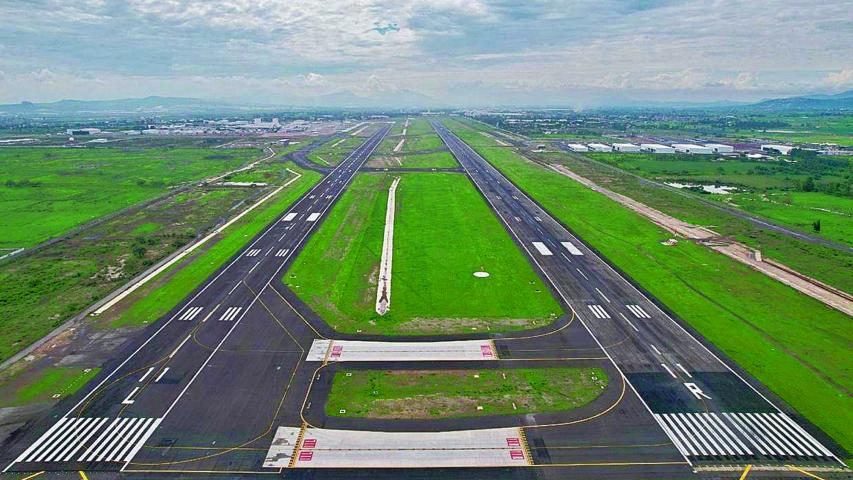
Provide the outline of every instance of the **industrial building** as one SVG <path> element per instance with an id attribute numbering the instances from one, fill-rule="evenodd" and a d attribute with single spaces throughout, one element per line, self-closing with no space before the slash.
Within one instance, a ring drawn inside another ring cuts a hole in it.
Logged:
<path id="1" fill-rule="evenodd" d="M 675 153 L 675 149 L 670 146 L 652 143 L 644 143 L 640 145 L 641 151 L 645 151 L 653 153 L 657 153 L 670 154 Z"/>
<path id="2" fill-rule="evenodd" d="M 600 143 L 590 143 L 589 145 L 588 143 L 588 147 L 591 151 L 598 152 L 610 152 L 612 151 L 612 147 L 608 145 Z"/>
<path id="3" fill-rule="evenodd" d="M 623 152 L 640 152 L 640 146 L 630 143 L 614 143 L 613 147 L 616 151 Z"/>
<path id="4" fill-rule="evenodd" d="M 766 152 L 775 153 L 780 153 L 784 155 L 788 155 L 795 147 L 791 146 L 775 144 L 767 144 L 765 145 L 761 145 L 761 150 Z"/>
<path id="5" fill-rule="evenodd" d="M 589 148 L 582 144 L 572 143 L 567 145 L 568 148 L 573 151 L 578 152 L 585 152 L 589 151 Z"/>
<path id="6" fill-rule="evenodd" d="M 712 149 L 714 153 L 734 153 L 734 147 L 730 145 L 711 143 L 704 146 Z"/>
<path id="7" fill-rule="evenodd" d="M 693 144 L 682 144 L 673 144 L 672 146 L 676 152 L 680 153 L 697 154 L 712 154 L 714 153 L 713 149 L 705 146 Z"/>

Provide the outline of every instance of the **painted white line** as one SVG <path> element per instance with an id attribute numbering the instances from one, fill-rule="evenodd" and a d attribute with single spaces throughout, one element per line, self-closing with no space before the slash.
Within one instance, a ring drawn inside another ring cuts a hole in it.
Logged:
<path id="1" fill-rule="evenodd" d="M 284 257 L 287 253 L 290 250 L 288 249 L 280 249 L 276 252 L 275 257 Z"/>
<path id="2" fill-rule="evenodd" d="M 621 312 L 618 312 L 621 317 L 625 320 L 625 322 L 629 324 L 629 326 L 637 332 L 639 332 L 639 331 L 635 325 Z"/>
<path id="3" fill-rule="evenodd" d="M 174 356 L 186 342 L 190 339 L 191 335 L 188 335 L 175 349 L 168 357 L 169 358 L 173 358 Z"/>
<path id="4" fill-rule="evenodd" d="M 804 438 L 816 448 L 825 456 L 830 457 L 834 455 L 811 435 L 792 419 L 784 413 L 777 415 L 794 430 L 799 433 L 802 438 Z"/>
<path id="5" fill-rule="evenodd" d="M 598 294 L 608 303 L 612 303 L 611 302 L 607 296 L 598 288 L 596 287 L 595 289 Z"/>
<path id="6" fill-rule="evenodd" d="M 68 425 L 69 426 L 59 433 L 52 443 L 36 457 L 37 462 L 49 457 L 59 448 L 64 447 L 70 438 L 73 438 L 74 432 L 78 430 L 81 425 L 81 419 L 76 419 Z"/>
<path id="7" fill-rule="evenodd" d="M 739 454 L 753 455 L 753 453 L 724 422 L 717 414 L 712 412 L 708 416 L 709 422 L 717 424 L 720 429 L 726 433 L 728 439 L 732 439 L 736 443 L 736 447 Z"/>
<path id="8" fill-rule="evenodd" d="M 677 448 L 682 455 L 685 456 L 690 454 L 686 448 L 682 443 L 681 439 L 674 434 L 670 426 L 664 421 L 662 421 L 662 417 L 658 414 L 654 414 L 655 419 L 656 419 L 661 427 Z"/>
<path id="9" fill-rule="evenodd" d="M 578 268 L 576 268 L 577 272 L 585 279 L 588 281 L 589 279 L 584 273 L 583 271 L 582 271 Z"/>
<path id="10" fill-rule="evenodd" d="M 321 213 L 314 212 L 316 213 L 311 213 L 308 217 L 306 221 L 310 222 L 314 222 L 315 221 L 319 218 L 320 214 Z"/>
<path id="11" fill-rule="evenodd" d="M 661 363 L 660 365 L 670 374 L 672 378 L 678 378 L 676 374 L 665 364 Z"/>
<path id="12" fill-rule="evenodd" d="M 128 419 L 126 418 L 115 418 L 110 424 L 78 459 L 78 461 L 89 461 L 95 458 L 96 455 L 102 450 L 109 438 L 118 428 L 122 424 Z"/>
<path id="13" fill-rule="evenodd" d="M 156 421 L 154 418 L 148 418 L 141 422 L 140 422 L 136 431 L 130 435 L 124 445 L 116 448 L 109 457 L 115 461 L 121 461 L 128 451 L 133 448 L 140 437 L 146 433 L 152 423 Z"/>
<path id="14" fill-rule="evenodd" d="M 113 448 L 108 448 L 104 453 L 104 458 L 108 461 L 114 461 L 118 452 L 122 450 L 125 445 L 131 441 L 131 439 L 135 437 L 137 432 L 141 426 L 149 422 L 151 419 L 133 419 L 137 421 L 131 423 L 122 433 L 117 439 Z"/>
<path id="15" fill-rule="evenodd" d="M 245 255 L 245 256 L 249 257 L 253 257 L 258 255 L 260 253 L 261 249 L 249 249 Z"/>
<path id="16" fill-rule="evenodd" d="M 696 425 L 701 425 L 701 426 L 706 434 L 711 436 L 707 439 L 712 442 L 723 452 L 728 455 L 735 455 L 735 451 L 728 439 L 718 431 L 717 425 L 710 423 L 705 417 L 709 414 L 705 413 L 690 413 L 686 415 L 694 419 Z"/>
<path id="17" fill-rule="evenodd" d="M 257 263 L 253 265 L 247 273 L 248 274 L 252 272 L 260 263 L 260 261 L 257 262 Z"/>
<path id="18" fill-rule="evenodd" d="M 544 256 L 548 256 L 553 255 L 553 254 L 550 249 L 548 249 L 546 245 L 542 242 L 532 242 L 532 244 L 540 254 Z"/>
<path id="19" fill-rule="evenodd" d="M 115 446 L 121 443 L 128 434 L 141 419 L 137 418 L 133 418 L 131 419 L 124 419 L 129 421 L 123 424 L 111 438 L 99 455 L 96 456 L 95 461 L 109 460 L 108 454 L 110 454 Z"/>
<path id="20" fill-rule="evenodd" d="M 687 414 L 680 414 L 675 414 L 676 418 L 682 421 L 685 426 L 693 433 L 701 446 L 711 455 L 717 455 L 718 447 L 707 439 L 702 429 L 693 424 L 691 417 Z"/>
<path id="21" fill-rule="evenodd" d="M 132 459 L 136 454 L 140 450 L 144 444 L 157 428 L 161 422 L 163 418 L 156 418 L 153 423 L 147 430 L 143 436 L 136 442 L 136 444 L 130 451 L 124 459 L 118 459 L 119 461 L 123 460 L 126 462 L 121 470 L 124 470 Z"/>
<path id="22" fill-rule="evenodd" d="M 746 425 L 743 421 L 734 414 L 723 412 L 722 414 L 724 418 L 728 420 L 743 436 L 749 442 L 758 450 L 761 455 L 767 455 L 768 453 L 773 454 L 771 449 L 753 432 L 751 428 Z"/>
<path id="23" fill-rule="evenodd" d="M 165 367 L 153 381 L 155 383 L 159 382 L 169 370 L 171 368 L 169 367 Z"/>
<path id="24" fill-rule="evenodd" d="M 571 254 L 575 256 L 582 256 L 583 254 L 572 242 L 564 241 L 565 242 L 561 242 L 561 245 L 565 247 L 569 252 Z"/>
<path id="25" fill-rule="evenodd" d="M 679 363 L 675 363 L 676 367 L 678 368 L 690 378 L 692 378 L 692 375 Z"/>
<path id="26" fill-rule="evenodd" d="M 64 417 L 52 426 L 40 437 L 32 444 L 28 448 L 23 451 L 13 463 L 24 461 L 32 453 L 44 443 L 51 439 L 53 434 L 59 430 L 62 426 L 71 419 Z M 8 470 L 8 466 L 4 471 Z"/>
<path id="27" fill-rule="evenodd" d="M 707 455 L 707 451 L 705 450 L 703 446 L 695 437 L 691 430 L 686 427 L 682 422 L 677 415 L 673 414 L 666 417 L 672 421 L 673 425 L 676 425 L 677 430 L 683 435 L 692 446 L 694 450 L 700 455 Z"/>
<path id="28" fill-rule="evenodd" d="M 402 177 L 396 177 L 389 188 L 387 201 L 384 231 L 379 276 L 376 295 L 375 310 L 379 315 L 384 315 L 390 309 L 391 297 L 392 264 L 393 256 L 393 237 L 394 231 L 395 209 L 396 190 Z"/>
<path id="29" fill-rule="evenodd" d="M 152 372 L 155 368 L 154 367 L 150 367 L 145 373 L 138 381 L 140 383 L 144 381 Z"/>
<path id="30" fill-rule="evenodd" d="M 79 451 L 94 434 L 98 432 L 103 425 L 110 419 L 106 418 L 102 418 L 93 424 L 92 428 L 81 438 L 77 444 L 64 455 L 60 456 L 59 461 L 70 461 L 75 454 Z"/>
<path id="31" fill-rule="evenodd" d="M 135 401 L 132 397 L 139 391 L 140 387 L 134 387 L 134 388 L 130 394 L 121 402 L 121 404 L 126 405 L 130 405 L 134 403 Z"/>
<path id="32" fill-rule="evenodd" d="M 658 349 L 654 344 L 650 344 L 650 346 L 656 354 L 661 355 L 661 353 Z"/>
<path id="33" fill-rule="evenodd" d="M 608 312 L 599 305 L 591 304 L 592 305 L 587 305 L 591 312 L 598 318 L 602 319 L 611 318 Z"/>

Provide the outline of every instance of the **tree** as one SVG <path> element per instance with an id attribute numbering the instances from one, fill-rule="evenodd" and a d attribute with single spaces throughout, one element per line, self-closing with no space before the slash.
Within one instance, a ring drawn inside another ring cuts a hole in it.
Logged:
<path id="1" fill-rule="evenodd" d="M 812 223 L 813 228 L 815 232 L 820 232 L 821 230 L 821 223 L 820 218 Z"/>
<path id="2" fill-rule="evenodd" d="M 814 180 L 811 176 L 806 178 L 802 185 L 802 190 L 806 192 L 811 192 L 815 190 L 815 185 Z"/>

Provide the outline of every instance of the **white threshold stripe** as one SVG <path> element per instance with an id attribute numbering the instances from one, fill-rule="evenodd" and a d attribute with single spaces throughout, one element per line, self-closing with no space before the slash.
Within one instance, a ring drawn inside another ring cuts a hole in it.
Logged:
<path id="1" fill-rule="evenodd" d="M 56 431 L 64 424 L 69 420 L 67 417 L 63 417 L 56 423 L 52 426 L 38 439 L 20 454 L 18 458 L 14 462 L 19 462 L 25 459 L 38 448 L 43 443 Z"/>
<path id="2" fill-rule="evenodd" d="M 825 457 L 831 457 L 834 455 L 811 435 L 807 432 L 798 424 L 792 419 L 784 414 L 780 414 L 781 419 L 789 425 L 796 431 L 804 438 L 822 453 Z"/>
<path id="3" fill-rule="evenodd" d="M 561 245 L 565 247 L 569 252 L 571 255 L 578 256 L 582 256 L 583 254 L 572 242 L 564 241 L 565 242 L 561 242 Z"/>
<path id="4" fill-rule="evenodd" d="M 115 418 L 108 428 L 99 437 L 79 459 L 79 461 L 90 461 L 95 460 L 114 434 L 117 433 L 128 419 L 129 418 Z"/>
<path id="5" fill-rule="evenodd" d="M 93 427 L 80 441 L 76 446 L 65 454 L 59 461 L 70 461 L 73 457 L 86 443 L 93 435 L 99 431 L 102 426 L 110 419 L 107 418 L 102 418 L 96 422 Z"/>
<path id="6" fill-rule="evenodd" d="M 802 445 L 798 439 L 790 434 L 787 430 L 783 429 L 777 422 L 774 415 L 765 413 L 757 415 L 765 419 L 774 432 L 777 432 L 782 440 L 789 444 L 791 448 L 801 456 L 811 456 L 809 450 Z"/>
<path id="7" fill-rule="evenodd" d="M 45 449 L 39 457 L 42 459 L 52 458 L 54 454 L 66 444 L 69 440 L 73 439 L 75 431 L 78 431 L 82 423 L 78 418 L 78 421 L 71 422 L 68 427 L 62 432 L 60 436 Z"/>
<path id="8" fill-rule="evenodd" d="M 723 412 L 722 414 L 743 436 L 750 443 L 758 450 L 761 455 L 773 454 L 772 449 L 753 433 L 750 428 L 745 425 L 735 414 L 731 414 L 727 412 Z"/>
<path id="9" fill-rule="evenodd" d="M 320 214 L 321 213 L 313 212 L 315 213 L 311 213 L 306 220 L 306 221 L 310 222 L 314 222 L 315 221 L 319 218 Z"/>
<path id="10" fill-rule="evenodd" d="M 683 444 L 685 448 L 688 452 L 687 455 L 694 456 L 698 455 L 698 452 L 694 449 L 693 445 L 689 442 L 687 438 L 682 432 L 680 427 L 676 425 L 674 420 L 667 415 L 656 415 L 657 417 L 662 419 L 664 423 L 668 424 L 671 431 L 674 432 Z M 675 437 L 669 437 L 675 441 L 672 443 L 676 443 Z"/>
<path id="11" fill-rule="evenodd" d="M 297 212 L 290 212 L 285 215 L 282 220 L 284 222 L 289 222 L 293 220 L 298 214 Z"/>
<path id="12" fill-rule="evenodd" d="M 553 255 L 553 254 L 549 248 L 542 242 L 532 242 L 532 244 L 540 254 L 544 256 L 548 256 Z"/>
<path id="13" fill-rule="evenodd" d="M 725 423 L 716 413 L 710 413 L 708 417 L 710 423 L 716 423 L 721 430 L 725 432 L 728 438 L 733 439 L 735 443 L 739 446 L 739 451 L 744 452 L 748 455 L 753 455 L 753 453 L 738 437 Z"/>
<path id="14" fill-rule="evenodd" d="M 720 447 L 720 449 L 728 455 L 736 455 L 735 450 L 730 442 L 727 441 L 717 430 L 716 425 L 712 426 L 705 417 L 706 414 L 692 413 L 694 414 L 689 414 L 697 423 L 701 425 L 704 430 L 709 433 L 713 440 L 716 440 Z"/>
<path id="15" fill-rule="evenodd" d="M 669 416 L 670 417 L 679 430 L 688 440 L 693 446 L 696 451 L 701 455 L 708 455 L 708 453 L 703 446 L 703 445 L 698 442 L 691 430 L 690 430 L 683 424 L 681 419 L 676 415 Z"/>
<path id="16" fill-rule="evenodd" d="M 57 443 L 57 447 L 49 454 L 44 457 L 44 461 L 48 462 L 62 457 L 68 449 L 72 448 L 89 430 L 92 426 L 96 424 L 96 418 L 84 418 L 82 419 L 77 419 L 77 426 L 65 442 Z"/>

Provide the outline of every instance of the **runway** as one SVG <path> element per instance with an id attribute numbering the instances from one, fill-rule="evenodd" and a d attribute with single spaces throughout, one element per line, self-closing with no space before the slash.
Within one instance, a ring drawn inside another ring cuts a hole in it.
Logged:
<path id="1" fill-rule="evenodd" d="M 189 297 L 120 353 L 85 390 L 58 404 L 49 417 L 13 438 L 0 455 L 8 472 L 85 471 L 99 473 L 98 478 L 171 478 L 196 474 L 216 478 L 250 478 L 260 474 L 328 478 L 416 478 L 405 467 L 417 468 L 417 478 L 687 478 L 708 467 L 728 468 L 726 476 L 739 477 L 737 465 L 757 463 L 841 466 L 813 426 L 778 408 L 742 374 L 729 366 L 446 128 L 435 122 L 434 128 L 569 313 L 550 325 L 523 332 L 425 337 L 389 337 L 338 334 L 280 281 L 287 267 L 391 128 L 386 126 L 365 141 Z M 611 382 L 595 402 L 569 412 L 448 419 L 375 420 L 326 416 L 324 405 L 335 369 L 418 369 L 547 367 L 552 366 L 596 366 L 606 370 Z"/>

